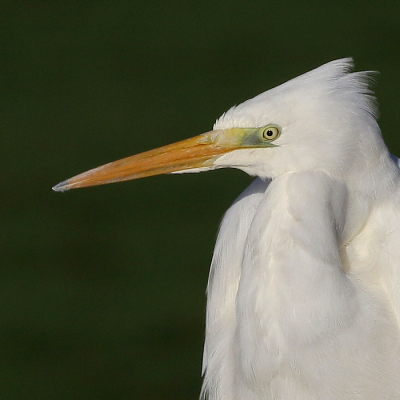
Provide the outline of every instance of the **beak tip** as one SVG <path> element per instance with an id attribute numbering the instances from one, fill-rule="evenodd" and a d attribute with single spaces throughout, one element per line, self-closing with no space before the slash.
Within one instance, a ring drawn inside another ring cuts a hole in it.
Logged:
<path id="1" fill-rule="evenodd" d="M 68 185 L 69 180 L 68 180 L 61 182 L 56 185 L 52 187 L 52 190 L 56 192 L 63 192 L 69 190 Z"/>

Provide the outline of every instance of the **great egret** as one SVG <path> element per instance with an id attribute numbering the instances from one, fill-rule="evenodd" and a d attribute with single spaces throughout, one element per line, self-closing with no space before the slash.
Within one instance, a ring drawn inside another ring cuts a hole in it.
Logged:
<path id="1" fill-rule="evenodd" d="M 373 93 L 368 87 L 369 72 L 352 72 L 352 59 L 341 59 L 326 64 L 230 109 L 217 120 L 212 131 L 199 136 L 117 161 L 89 171 L 58 184 L 53 190 L 60 191 L 166 173 L 195 172 L 227 167 L 238 168 L 257 178 L 237 199 L 224 217 L 216 244 L 209 277 L 206 334 L 203 365 L 204 379 L 202 395 L 211 400 L 252 400 L 283 399 L 287 400 L 400 399 L 400 172 L 397 159 L 390 155 L 383 141 L 377 122 Z"/>

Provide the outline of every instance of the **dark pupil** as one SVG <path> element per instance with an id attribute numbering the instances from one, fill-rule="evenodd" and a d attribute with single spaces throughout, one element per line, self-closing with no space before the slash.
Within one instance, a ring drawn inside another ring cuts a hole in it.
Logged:
<path id="1" fill-rule="evenodd" d="M 266 134 L 268 135 L 266 136 L 273 136 L 273 131 L 271 130 L 267 130 Z"/>

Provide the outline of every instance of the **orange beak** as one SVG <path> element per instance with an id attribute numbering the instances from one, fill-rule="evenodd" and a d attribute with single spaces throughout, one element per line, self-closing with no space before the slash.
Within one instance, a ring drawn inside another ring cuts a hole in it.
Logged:
<path id="1" fill-rule="evenodd" d="M 99 167 L 95 168 L 64 181 L 53 187 L 54 191 L 64 191 L 72 189 L 123 181 L 161 174 L 165 174 L 199 168 L 211 167 L 218 156 L 241 147 L 245 130 L 234 128 L 232 129 L 211 131 L 192 138 L 109 163 Z"/>

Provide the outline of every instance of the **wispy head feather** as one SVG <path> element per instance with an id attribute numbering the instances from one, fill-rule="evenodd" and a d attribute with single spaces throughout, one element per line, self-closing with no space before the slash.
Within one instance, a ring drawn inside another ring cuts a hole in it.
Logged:
<path id="1" fill-rule="evenodd" d="M 350 108 L 353 113 L 357 111 L 364 115 L 367 114 L 374 118 L 379 114 L 373 92 L 370 88 L 370 84 L 375 80 L 376 72 L 352 72 L 354 64 L 352 58 L 345 58 L 332 61 L 261 94 L 239 105 L 233 107 L 221 116 L 214 125 L 214 129 L 223 129 L 233 127 L 242 127 L 259 126 L 276 121 L 284 113 L 289 120 L 291 111 L 296 110 L 319 113 L 321 112 L 321 105 L 329 106 L 331 104 L 342 105 L 341 109 L 345 110 Z"/>

